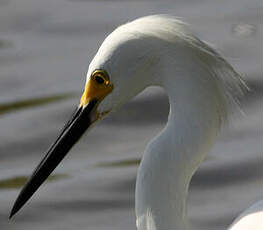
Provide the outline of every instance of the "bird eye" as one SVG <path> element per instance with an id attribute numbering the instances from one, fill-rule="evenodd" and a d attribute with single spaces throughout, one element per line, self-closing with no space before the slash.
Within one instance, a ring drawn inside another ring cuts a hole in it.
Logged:
<path id="1" fill-rule="evenodd" d="M 98 84 L 102 84 L 105 83 L 105 82 L 104 78 L 98 75 L 97 74 L 94 78 L 94 79 Z"/>
<path id="2" fill-rule="evenodd" d="M 92 80 L 96 82 L 96 83 L 100 85 L 104 85 L 106 86 L 110 84 L 110 80 L 106 71 L 102 70 L 95 70 L 92 74 L 91 76 Z"/>

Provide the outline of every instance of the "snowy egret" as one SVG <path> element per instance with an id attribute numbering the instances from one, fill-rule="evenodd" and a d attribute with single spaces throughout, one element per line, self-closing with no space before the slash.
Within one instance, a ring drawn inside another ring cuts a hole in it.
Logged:
<path id="1" fill-rule="evenodd" d="M 17 199 L 11 212 L 10 218 L 22 207 L 56 167 L 72 147 L 87 129 L 97 121 L 102 119 L 123 104 L 149 86 L 153 85 L 163 87 L 169 96 L 170 110 L 167 124 L 158 136 L 148 144 L 139 168 L 136 184 L 136 222 L 138 230 L 184 230 L 188 229 L 186 210 L 186 201 L 188 189 L 191 178 L 213 145 L 220 130 L 232 112 L 238 108 L 238 100 L 247 88 L 240 76 L 213 48 L 193 35 L 184 23 L 177 19 L 169 16 L 158 15 L 141 18 L 123 25 L 114 30 L 104 41 L 89 66 L 85 88 L 77 109 L 58 137 L 23 188 Z M 241 227 L 236 228 L 234 224 L 231 229 L 244 229 Z"/>

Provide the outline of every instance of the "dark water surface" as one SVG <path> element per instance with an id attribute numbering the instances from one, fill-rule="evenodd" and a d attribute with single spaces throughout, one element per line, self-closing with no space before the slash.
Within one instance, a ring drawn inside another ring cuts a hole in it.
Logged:
<path id="1" fill-rule="evenodd" d="M 146 144 L 165 124 L 168 112 L 168 104 L 166 96 L 159 89 L 153 88 L 147 90 L 116 113 L 102 122 L 81 140 L 51 177 L 14 219 L 8 220 L 9 213 L 21 186 L 32 171 L 77 104 L 83 88 L 88 65 L 105 36 L 118 25 L 141 16 L 159 13 L 168 13 L 181 17 L 189 23 L 198 36 L 214 44 L 245 77 L 253 90 L 243 102 L 243 108 L 246 116 L 233 122 L 231 128 L 220 137 L 217 144 L 193 179 L 189 199 L 189 216 L 195 230 L 216 230 L 225 229 L 240 212 L 256 201 L 263 198 L 263 73 L 263 2 L 259 0 L 227 0 L 215 1 L 201 0 L 173 1 L 157 0 L 153 1 L 87 0 L 6 0 L 0 2 L 0 175 L 0 229 L 25 230 L 33 229 L 42 230 L 68 230 L 77 229 L 112 230 L 135 229 L 134 198 L 136 171 L 139 160 Z"/>

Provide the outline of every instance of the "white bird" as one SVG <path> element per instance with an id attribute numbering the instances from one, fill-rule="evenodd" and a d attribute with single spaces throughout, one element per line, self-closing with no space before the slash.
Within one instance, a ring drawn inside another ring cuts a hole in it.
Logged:
<path id="1" fill-rule="evenodd" d="M 123 25 L 114 30 L 104 41 L 89 66 L 85 88 L 80 104 L 72 118 L 65 126 L 62 132 L 38 166 L 20 194 L 11 212 L 10 218 L 22 207 L 59 163 L 84 132 L 97 121 L 103 118 L 149 86 L 161 86 L 169 96 L 170 110 L 167 124 L 164 128 L 146 147 L 138 172 L 136 184 L 136 213 L 138 230 L 189 230 L 186 209 L 186 202 L 189 184 L 193 175 L 212 147 L 221 129 L 228 119 L 231 113 L 239 108 L 238 103 L 239 99 L 247 89 L 246 85 L 239 75 L 226 60 L 221 57 L 215 50 L 192 34 L 184 23 L 177 19 L 170 16 L 156 15 L 141 18 Z M 253 225 L 257 214 L 255 210 L 262 216 L 262 203 L 244 213 L 229 229 L 234 230 L 248 230 L 263 229 L 263 220 Z"/>

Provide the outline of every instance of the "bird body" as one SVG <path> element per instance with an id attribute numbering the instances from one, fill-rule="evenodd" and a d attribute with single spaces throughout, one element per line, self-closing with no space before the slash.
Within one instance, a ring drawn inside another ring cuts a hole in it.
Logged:
<path id="1" fill-rule="evenodd" d="M 262 200 L 258 202 L 257 202 L 250 207 L 242 213 L 236 219 L 230 227 L 229 230 L 249 230 L 247 229 L 256 230 L 261 230 L 263 225 L 262 223 L 263 217 L 263 200 Z"/>
<path id="2" fill-rule="evenodd" d="M 136 221 L 138 230 L 189 230 L 186 208 L 186 202 L 189 184 L 193 175 L 212 147 L 220 130 L 229 119 L 230 115 L 239 108 L 238 101 L 247 87 L 238 73 L 232 68 L 230 64 L 208 45 L 194 36 L 183 22 L 170 16 L 158 15 L 141 18 L 123 25 L 114 30 L 104 41 L 89 66 L 85 89 L 78 110 L 59 136 L 37 168 L 19 196 L 13 209 L 11 215 L 18 211 L 62 159 L 75 142 L 67 141 L 67 146 L 64 150 L 60 144 L 72 135 L 78 135 L 77 140 L 89 126 L 112 112 L 149 86 L 163 87 L 169 98 L 170 110 L 167 124 L 161 132 L 146 147 L 138 172 L 136 184 Z M 89 122 L 85 124 L 85 128 L 79 124 L 84 124 L 85 115 Z"/>

